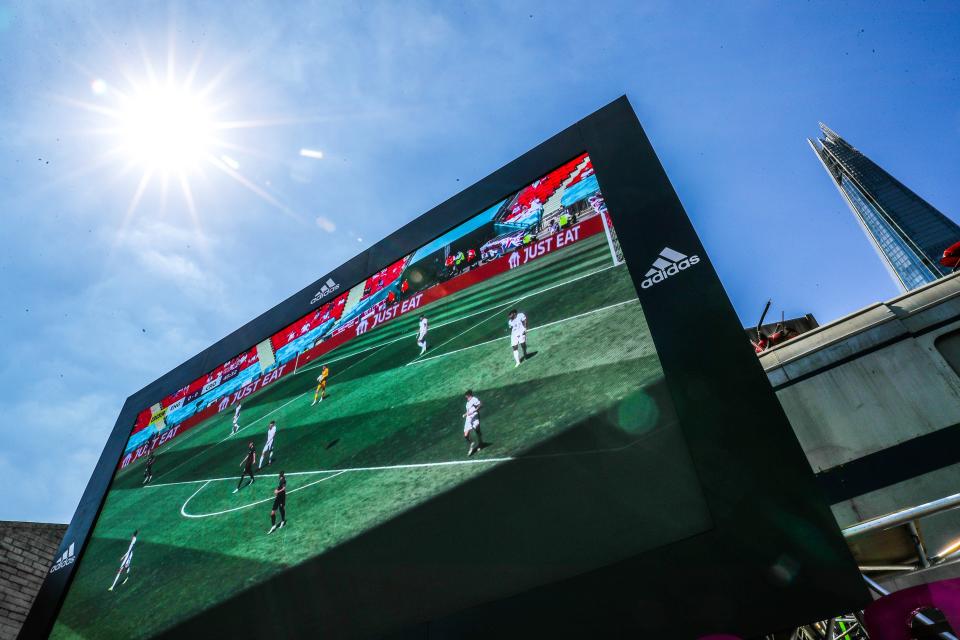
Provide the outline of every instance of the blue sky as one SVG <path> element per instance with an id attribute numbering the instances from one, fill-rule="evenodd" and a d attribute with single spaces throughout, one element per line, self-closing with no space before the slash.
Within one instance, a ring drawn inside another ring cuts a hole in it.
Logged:
<path id="1" fill-rule="evenodd" d="M 317 3 L 0 2 L 0 235 L 4 240 L 0 266 L 0 519 L 68 522 L 125 397 L 385 235 L 595 109 L 627 93 L 745 324 L 752 324 L 768 296 L 789 315 L 811 312 L 823 323 L 898 292 L 804 140 L 823 121 L 952 218 L 960 218 L 960 7 L 950 2 L 618 2 Z M 121 89 L 146 77 L 145 58 L 162 72 L 172 49 L 178 79 L 197 61 L 194 86 L 209 86 L 221 120 L 262 124 L 222 131 L 247 186 L 211 165 L 188 175 L 194 213 L 175 179 L 166 190 L 155 177 L 130 207 L 144 171 L 107 152 L 114 144 L 107 116 L 89 107 L 109 107 L 111 92 L 92 92 L 93 79 Z M 323 160 L 300 157 L 303 147 L 323 150 Z"/>

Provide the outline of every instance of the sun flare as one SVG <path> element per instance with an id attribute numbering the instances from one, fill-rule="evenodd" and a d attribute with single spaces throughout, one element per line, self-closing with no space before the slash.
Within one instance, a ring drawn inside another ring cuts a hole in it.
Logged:
<path id="1" fill-rule="evenodd" d="M 235 184 L 288 216 L 299 218 L 274 192 L 269 182 L 250 174 L 252 159 L 272 159 L 250 143 L 258 139 L 250 130 L 301 122 L 300 118 L 257 118 L 243 112 L 258 102 L 241 96 L 251 81 L 245 73 L 243 59 L 229 60 L 212 68 L 200 64 L 204 57 L 198 52 L 194 60 L 179 63 L 172 37 L 165 50 L 151 59 L 144 44 L 141 60 L 118 61 L 110 71 L 79 68 L 87 77 L 89 94 L 84 98 L 68 94 L 61 98 L 84 114 L 79 133 L 88 137 L 92 152 L 87 163 L 64 179 L 75 179 L 99 169 L 116 172 L 105 184 L 111 188 L 134 186 L 117 235 L 121 237 L 142 206 L 163 214 L 176 209 L 187 212 L 199 231 L 211 201 L 222 202 L 229 184 Z M 227 182 L 217 182 L 210 177 L 217 174 Z M 245 81 L 238 87 L 234 81 L 241 76 Z M 165 68 L 155 62 L 165 57 Z M 180 198 L 168 197 L 179 191 Z"/>
<path id="2" fill-rule="evenodd" d="M 200 95 L 172 85 L 154 85 L 137 90 L 132 95 L 120 97 L 117 113 L 117 125 L 118 142 L 125 156 L 145 170 L 161 172 L 167 174 L 195 170 L 210 154 L 214 146 L 215 122 L 212 111 Z"/>

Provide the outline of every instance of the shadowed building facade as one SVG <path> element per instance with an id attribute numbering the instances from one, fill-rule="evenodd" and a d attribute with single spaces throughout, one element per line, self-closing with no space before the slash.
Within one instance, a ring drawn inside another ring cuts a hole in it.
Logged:
<path id="1" fill-rule="evenodd" d="M 0 640 L 14 640 L 17 636 L 40 586 L 50 570 L 57 550 L 67 528 L 66 524 L 50 524 L 27 522 L 6 522 L 0 522 Z"/>
<path id="2" fill-rule="evenodd" d="M 822 137 L 808 142 L 869 237 L 896 282 L 905 292 L 931 282 L 949 273 L 950 269 L 941 265 L 939 261 L 945 249 L 960 240 L 960 226 L 920 197 L 821 122 Z"/>
<path id="3" fill-rule="evenodd" d="M 870 577 L 892 590 L 947 578 L 960 578 L 960 495 L 956 481 L 960 475 L 960 319 L 960 273 L 956 273 L 887 301 L 876 303 L 764 351 L 759 358 L 841 526 L 860 567 Z M 939 505 L 909 519 L 874 527 L 878 519 L 931 502 Z"/>

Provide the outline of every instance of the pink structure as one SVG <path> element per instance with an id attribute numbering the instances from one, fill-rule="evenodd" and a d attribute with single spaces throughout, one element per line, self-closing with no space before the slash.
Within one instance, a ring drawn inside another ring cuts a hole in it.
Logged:
<path id="1" fill-rule="evenodd" d="M 911 640 L 911 621 L 921 610 L 934 608 L 942 612 L 954 631 L 960 630 L 960 579 L 952 579 L 908 588 L 882 597 L 870 604 L 864 611 L 865 623 L 871 637 L 876 640 Z"/>

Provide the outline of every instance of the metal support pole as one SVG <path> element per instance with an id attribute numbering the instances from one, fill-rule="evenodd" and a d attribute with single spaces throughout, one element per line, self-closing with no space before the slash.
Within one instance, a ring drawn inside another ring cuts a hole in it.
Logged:
<path id="1" fill-rule="evenodd" d="M 856 629 L 860 626 L 856 623 L 851 623 L 850 628 L 845 631 L 840 635 L 833 640 L 841 640 L 846 637 Z"/>
<path id="2" fill-rule="evenodd" d="M 826 633 L 825 640 L 835 640 L 836 620 L 835 618 L 832 618 L 827 621 L 827 628 Z"/>
<path id="3" fill-rule="evenodd" d="M 923 544 L 920 538 L 915 519 L 909 522 L 907 526 L 911 536 L 914 545 L 921 562 L 923 568 L 929 568 L 931 564 Z"/>

